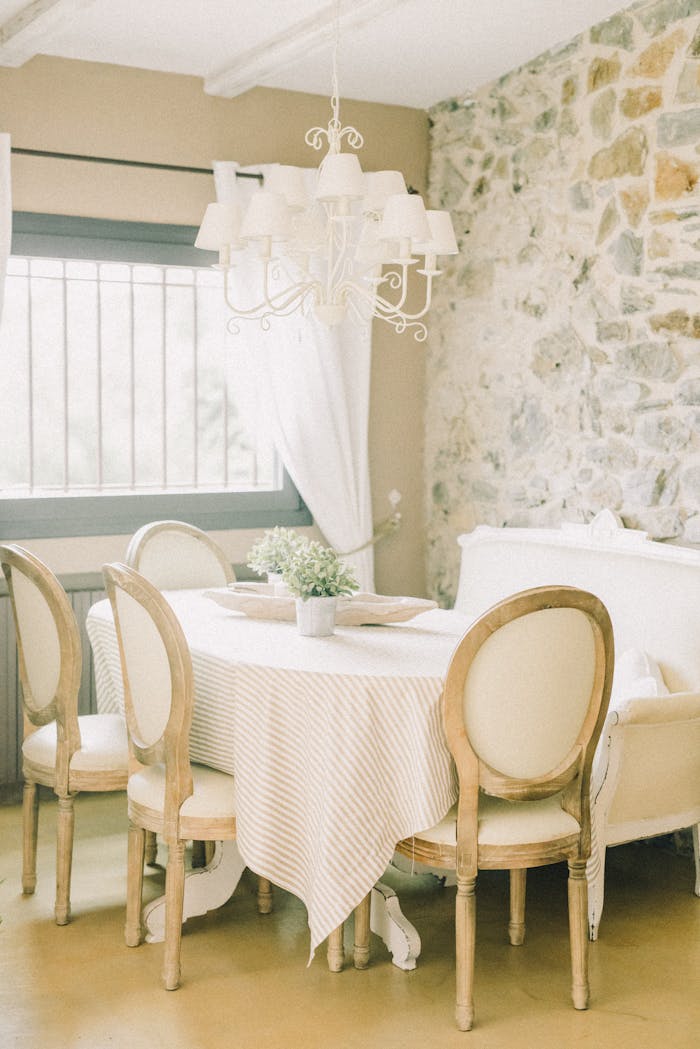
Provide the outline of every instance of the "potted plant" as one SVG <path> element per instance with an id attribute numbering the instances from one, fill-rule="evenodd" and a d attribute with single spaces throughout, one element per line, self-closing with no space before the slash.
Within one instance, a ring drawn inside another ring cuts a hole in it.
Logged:
<path id="1" fill-rule="evenodd" d="M 286 588 L 282 582 L 282 570 L 292 553 L 300 543 L 306 542 L 297 532 L 292 529 L 279 526 L 265 531 L 263 535 L 253 546 L 249 552 L 247 566 L 260 575 L 266 576 L 268 583 L 274 584 L 276 593 Z"/>
<path id="2" fill-rule="evenodd" d="M 295 596 L 297 624 L 300 634 L 308 636 L 326 636 L 334 633 L 337 597 L 351 594 L 359 586 L 353 572 L 338 557 L 336 552 L 315 541 L 303 540 L 292 551 L 282 570 L 282 576 L 289 592 Z"/>

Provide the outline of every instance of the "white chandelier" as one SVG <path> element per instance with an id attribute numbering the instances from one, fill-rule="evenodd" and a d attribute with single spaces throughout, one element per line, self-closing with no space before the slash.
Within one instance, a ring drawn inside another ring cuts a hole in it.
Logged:
<path id="1" fill-rule="evenodd" d="M 313 197 L 308 198 L 301 169 L 284 165 L 273 166 L 243 214 L 235 202 L 209 204 L 195 243 L 198 248 L 219 251 L 218 267 L 224 271 L 224 295 L 234 320 L 258 320 L 267 331 L 271 318 L 311 308 L 320 321 L 331 327 L 348 315 L 363 323 L 374 317 L 388 322 L 399 334 L 410 328 L 418 342 L 426 340 L 427 328 L 421 321 L 430 308 L 437 256 L 459 252 L 449 212 L 426 210 L 421 196 L 408 191 L 402 174 L 396 170 L 363 173 L 356 154 L 340 152 L 343 138 L 353 150 L 362 148 L 363 136 L 353 127 L 340 124 L 337 77 L 337 37 L 333 60 L 332 116 L 326 129 L 315 127 L 308 131 L 304 141 L 318 151 L 326 140 L 329 148 L 318 169 Z M 235 303 L 233 262 L 251 263 L 241 252 L 256 246 L 261 263 L 261 283 L 254 306 L 244 307 Z M 419 261 L 422 255 L 422 265 L 416 270 L 424 279 L 424 302 L 418 312 L 409 312 L 409 272 Z"/>

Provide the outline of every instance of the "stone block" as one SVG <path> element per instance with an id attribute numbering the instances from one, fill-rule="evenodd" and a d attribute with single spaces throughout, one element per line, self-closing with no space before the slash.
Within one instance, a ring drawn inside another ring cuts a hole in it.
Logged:
<path id="1" fill-rule="evenodd" d="M 681 374 L 681 365 L 674 352 L 667 343 L 648 341 L 624 347 L 617 351 L 615 358 L 615 366 L 620 374 L 640 380 L 654 379 L 666 382 L 673 382 Z"/>
<path id="2" fill-rule="evenodd" d="M 590 121 L 593 132 L 598 138 L 607 141 L 611 136 L 616 103 L 616 93 L 612 87 L 600 93 L 591 105 L 590 114 Z"/>
<path id="3" fill-rule="evenodd" d="M 638 276 L 642 270 L 644 238 L 635 235 L 630 229 L 622 232 L 613 245 L 612 250 L 613 263 L 618 273 L 633 276 Z"/>
<path id="4" fill-rule="evenodd" d="M 691 435 L 690 428 L 679 418 L 670 414 L 655 414 L 645 416 L 640 422 L 637 430 L 639 438 L 649 447 L 657 451 L 667 453 L 679 451 L 687 445 Z"/>
<path id="5" fill-rule="evenodd" d="M 659 147 L 664 148 L 687 144 L 695 144 L 700 137 L 700 108 L 694 108 L 685 111 L 664 113 L 660 115 L 657 124 L 657 142 Z"/>
<path id="6" fill-rule="evenodd" d="M 642 128 L 634 127 L 629 129 L 617 138 L 611 145 L 596 152 L 591 159 L 589 166 L 589 173 L 592 178 L 601 181 L 621 177 L 627 175 L 638 176 L 643 174 L 648 152 L 648 145 L 646 136 Z"/>
<path id="7" fill-rule="evenodd" d="M 631 76 L 650 78 L 661 78 L 666 72 L 672 60 L 677 49 L 686 42 L 686 34 L 680 26 L 667 36 L 650 44 L 639 56 L 637 60 L 631 67 L 629 71 Z"/>
<path id="8" fill-rule="evenodd" d="M 633 46 L 633 22 L 631 16 L 625 13 L 621 13 L 612 16 L 590 29 L 590 38 L 592 43 L 621 48 L 630 51 Z"/>
<path id="9" fill-rule="evenodd" d="M 697 165 L 683 160 L 666 152 L 659 152 L 656 157 L 655 188 L 656 198 L 660 200 L 675 200 L 692 191 L 697 182 L 700 173 Z"/>
<path id="10" fill-rule="evenodd" d="M 649 192 L 646 183 L 636 185 L 620 190 L 619 195 L 620 202 L 624 210 L 630 225 L 634 228 L 638 226 L 649 205 Z"/>
<path id="11" fill-rule="evenodd" d="M 695 339 L 700 339 L 700 314 L 690 315 L 685 309 L 676 309 L 664 314 L 656 314 L 649 317 L 648 322 L 651 329 L 656 333 L 664 331 L 677 333 L 683 336 Z"/>
<path id="12" fill-rule="evenodd" d="M 676 396 L 677 402 L 682 405 L 700 406 L 700 378 L 693 378 L 685 381 L 679 385 Z"/>
<path id="13" fill-rule="evenodd" d="M 621 72 L 621 64 L 619 56 L 615 55 L 609 58 L 597 57 L 593 58 L 588 70 L 587 87 L 589 93 L 597 90 L 605 86 L 618 80 Z"/>
<path id="14" fill-rule="evenodd" d="M 649 34 L 654 35 L 665 30 L 670 24 L 680 19 L 686 18 L 700 10 L 700 0 L 658 0 L 655 3 L 636 5 L 635 16 Z"/>
<path id="15" fill-rule="evenodd" d="M 662 92 L 660 87 L 648 87 L 631 88 L 626 90 L 620 101 L 620 109 L 624 116 L 630 119 L 636 119 L 661 106 L 662 102 Z"/>
<path id="16" fill-rule="evenodd" d="M 700 101 L 700 62 L 691 59 L 686 62 L 679 78 L 675 99 L 676 102 L 685 103 L 696 102 Z"/>

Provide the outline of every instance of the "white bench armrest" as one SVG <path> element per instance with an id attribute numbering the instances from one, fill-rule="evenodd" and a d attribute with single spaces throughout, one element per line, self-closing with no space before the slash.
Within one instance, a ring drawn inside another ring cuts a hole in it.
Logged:
<path id="1" fill-rule="evenodd" d="M 692 720 L 700 718 L 700 692 L 684 692 L 660 697 L 648 698 L 641 697 L 628 699 L 615 710 L 610 712 L 608 719 L 610 724 L 653 724 Z"/>

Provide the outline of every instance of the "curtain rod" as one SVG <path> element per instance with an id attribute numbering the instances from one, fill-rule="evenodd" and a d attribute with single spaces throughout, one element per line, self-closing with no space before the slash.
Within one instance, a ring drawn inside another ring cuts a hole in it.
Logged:
<path id="1" fill-rule="evenodd" d="M 92 156 L 15 147 L 11 147 L 11 152 L 15 154 L 31 156 L 49 157 L 55 159 L 70 160 L 160 170 L 212 175 L 214 169 L 188 166 L 140 161 L 116 158 Z M 236 177 L 246 178 L 263 179 L 262 173 L 237 172 Z"/>

